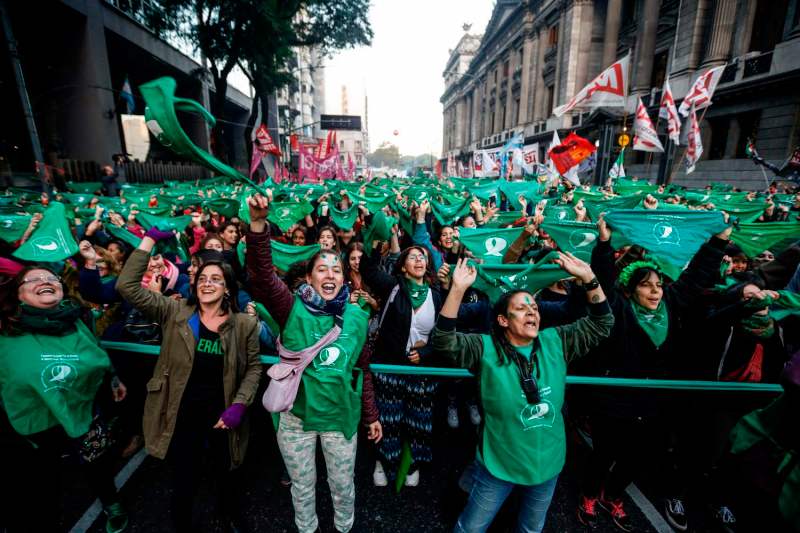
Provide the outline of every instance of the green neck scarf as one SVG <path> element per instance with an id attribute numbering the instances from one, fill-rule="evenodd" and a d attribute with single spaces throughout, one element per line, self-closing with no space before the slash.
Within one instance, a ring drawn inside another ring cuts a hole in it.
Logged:
<path id="1" fill-rule="evenodd" d="M 631 307 L 638 323 L 657 348 L 663 344 L 668 334 L 669 320 L 667 309 L 663 300 L 659 303 L 658 307 L 654 310 L 647 309 L 631 299 Z"/>
<path id="2" fill-rule="evenodd" d="M 404 278 L 405 286 L 409 295 L 413 309 L 418 309 L 424 303 L 427 298 L 429 287 L 427 283 L 419 284 L 411 278 Z"/>
<path id="3" fill-rule="evenodd" d="M 36 308 L 22 303 L 14 323 L 14 328 L 21 333 L 39 333 L 60 336 L 75 330 L 76 321 L 80 319 L 81 308 L 74 301 L 65 299 L 55 308 L 47 309 Z"/>
<path id="4" fill-rule="evenodd" d="M 774 320 L 768 315 L 760 315 L 754 314 L 740 321 L 744 330 L 757 337 L 762 338 L 770 338 L 774 333 Z"/>

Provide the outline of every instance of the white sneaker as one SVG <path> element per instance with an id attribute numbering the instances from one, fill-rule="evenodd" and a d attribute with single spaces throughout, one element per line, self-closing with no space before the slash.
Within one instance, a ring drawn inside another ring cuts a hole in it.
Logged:
<path id="1" fill-rule="evenodd" d="M 419 470 L 415 470 L 414 472 L 407 475 L 405 481 L 405 486 L 414 487 L 418 486 L 419 482 L 419 476 L 420 478 Z"/>
<path id="2" fill-rule="evenodd" d="M 373 482 L 376 487 L 383 487 L 388 485 L 388 480 L 385 474 L 384 470 L 380 461 L 376 461 L 375 468 L 373 472 Z"/>
<path id="3" fill-rule="evenodd" d="M 459 426 L 459 420 L 457 408 L 454 404 L 450 404 L 448 407 L 447 421 L 449 426 L 453 429 L 457 429 Z"/>
<path id="4" fill-rule="evenodd" d="M 477 405 L 472 404 L 468 407 L 470 419 L 472 424 L 478 426 L 481 422 L 481 416 Z"/>

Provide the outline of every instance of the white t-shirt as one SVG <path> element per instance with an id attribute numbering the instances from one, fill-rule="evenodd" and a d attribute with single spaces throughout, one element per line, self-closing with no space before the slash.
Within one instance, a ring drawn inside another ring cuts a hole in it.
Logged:
<path id="1" fill-rule="evenodd" d="M 406 348 L 407 353 L 420 341 L 427 344 L 431 332 L 435 325 L 436 320 L 434 303 L 433 301 L 432 292 L 429 287 L 425 301 L 416 311 L 412 313 L 409 337 Z"/>

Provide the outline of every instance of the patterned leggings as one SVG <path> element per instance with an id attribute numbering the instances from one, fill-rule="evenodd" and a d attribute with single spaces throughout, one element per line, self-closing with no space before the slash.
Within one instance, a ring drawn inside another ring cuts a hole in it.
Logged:
<path id="1" fill-rule="evenodd" d="M 396 475 L 404 440 L 408 442 L 414 465 L 432 462 L 431 436 L 432 432 L 432 415 L 433 399 L 438 383 L 429 377 L 404 375 L 395 375 L 375 373 L 376 400 L 380 415 L 380 420 L 383 430 L 383 438 L 378 444 L 378 451 L 387 476 L 391 479 Z"/>
<path id="2" fill-rule="evenodd" d="M 316 482 L 316 443 L 319 436 L 326 465 L 334 510 L 334 525 L 337 531 L 348 532 L 353 527 L 355 494 L 354 479 L 354 468 L 356 453 L 357 435 L 348 440 L 341 432 L 326 432 L 304 431 L 302 421 L 290 413 L 281 413 L 277 437 L 278 444 L 286 467 L 292 482 L 291 493 L 295 516 L 295 523 L 300 533 L 312 533 L 318 528 L 318 518 L 316 514 L 315 488 Z"/>

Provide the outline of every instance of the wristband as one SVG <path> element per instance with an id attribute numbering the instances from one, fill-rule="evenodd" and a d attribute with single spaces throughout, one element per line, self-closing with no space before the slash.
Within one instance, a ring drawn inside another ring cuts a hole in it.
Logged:
<path id="1" fill-rule="evenodd" d="M 589 291 L 594 290 L 600 287 L 600 283 L 596 277 L 594 277 L 591 281 L 587 283 L 583 283 L 583 286 L 586 291 Z"/>

